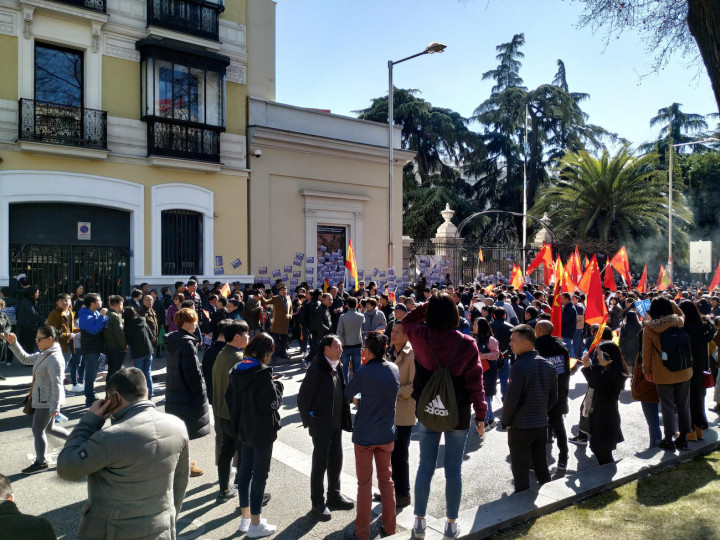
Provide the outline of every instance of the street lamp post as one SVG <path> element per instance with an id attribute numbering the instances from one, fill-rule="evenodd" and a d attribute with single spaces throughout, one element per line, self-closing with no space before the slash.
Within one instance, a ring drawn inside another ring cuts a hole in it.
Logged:
<path id="1" fill-rule="evenodd" d="M 672 208 L 673 198 L 672 194 L 673 184 L 673 160 L 674 148 L 679 148 L 685 146 L 690 146 L 698 144 L 714 142 L 720 142 L 720 139 L 714 138 L 706 138 L 706 139 L 684 143 L 672 144 L 669 147 L 669 180 L 668 203 L 668 256 L 667 269 L 668 277 L 671 283 L 673 282 L 673 268 L 672 245 Z"/>
<path id="2" fill-rule="evenodd" d="M 388 212 L 388 269 L 393 265 L 394 248 L 393 239 L 393 163 L 394 159 L 393 144 L 394 110 L 393 66 L 411 59 L 427 54 L 440 53 L 445 50 L 446 45 L 436 42 L 432 42 L 421 52 L 410 56 L 397 61 L 388 60 L 388 67 L 389 88 L 388 93 L 388 116 L 389 132 L 388 143 L 389 157 Z"/>

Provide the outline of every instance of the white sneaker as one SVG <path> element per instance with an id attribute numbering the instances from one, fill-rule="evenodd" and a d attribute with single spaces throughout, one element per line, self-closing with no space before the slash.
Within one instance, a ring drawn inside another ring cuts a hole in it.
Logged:
<path id="1" fill-rule="evenodd" d="M 425 538 L 426 526 L 426 519 L 416 517 L 414 523 L 412 530 L 412 534 L 414 538 L 418 540 L 422 540 Z"/>
<path id="2" fill-rule="evenodd" d="M 450 523 L 446 521 L 444 532 L 443 540 L 456 540 L 459 536 L 459 528 L 457 522 Z"/>
<path id="3" fill-rule="evenodd" d="M 238 527 L 238 531 L 243 533 L 247 533 L 249 528 L 251 524 L 251 519 L 249 518 L 241 518 L 241 519 L 240 523 Z"/>
<path id="4" fill-rule="evenodd" d="M 77 384 L 73 386 L 72 386 L 70 390 L 70 392 L 77 393 L 84 393 L 84 385 Z"/>
<path id="5" fill-rule="evenodd" d="M 259 538 L 272 535 L 277 531 L 277 526 L 268 524 L 266 520 L 261 520 L 260 524 L 256 526 L 251 524 L 248 530 L 247 535 L 248 538 Z"/>

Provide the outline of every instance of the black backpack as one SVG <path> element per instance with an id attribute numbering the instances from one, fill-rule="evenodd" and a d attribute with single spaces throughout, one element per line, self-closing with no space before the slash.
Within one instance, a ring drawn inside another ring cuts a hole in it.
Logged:
<path id="1" fill-rule="evenodd" d="M 448 366 L 457 353 L 463 341 L 461 336 L 448 364 L 442 366 L 430 342 L 426 327 L 426 340 L 438 366 L 421 392 L 417 405 L 417 418 L 428 429 L 438 432 L 454 431 L 457 426 L 459 416 L 455 391 L 451 375 Z"/>
<path id="2" fill-rule="evenodd" d="M 671 327 L 660 334 L 661 355 L 663 364 L 665 368 L 672 372 L 676 372 L 691 368 L 693 364 L 692 359 L 690 335 L 681 327 Z"/>

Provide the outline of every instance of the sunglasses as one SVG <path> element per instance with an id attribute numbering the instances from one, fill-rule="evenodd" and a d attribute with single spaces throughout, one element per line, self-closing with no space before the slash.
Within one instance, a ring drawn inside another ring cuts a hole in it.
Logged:
<path id="1" fill-rule="evenodd" d="M 38 343 L 43 340 L 46 339 L 47 339 L 51 336 L 45 336 L 47 337 L 42 337 L 38 338 L 38 337 L 35 338 L 35 342 Z"/>

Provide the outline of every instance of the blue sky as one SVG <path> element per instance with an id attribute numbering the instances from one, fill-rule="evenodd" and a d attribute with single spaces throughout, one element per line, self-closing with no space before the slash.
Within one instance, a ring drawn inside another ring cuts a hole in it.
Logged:
<path id="1" fill-rule="evenodd" d="M 604 34 L 577 27 L 580 4 L 566 0 L 283 0 L 277 0 L 276 61 L 277 101 L 299 106 L 329 109 L 334 113 L 353 116 L 352 111 L 368 106 L 371 98 L 387 94 L 387 61 L 400 59 L 423 50 L 430 41 L 440 41 L 448 46 L 444 53 L 422 56 L 394 67 L 395 87 L 419 89 L 422 97 L 435 105 L 452 109 L 467 117 L 489 94 L 493 81 L 481 81 L 481 74 L 497 66 L 495 45 L 510 41 L 515 33 L 525 32 L 526 42 L 521 76 L 529 89 L 551 81 L 557 69 L 556 62 L 559 57 L 565 62 L 570 91 L 590 93 L 591 99 L 581 104 L 590 120 L 638 144 L 655 138 L 658 130 L 649 128 L 649 120 L 661 108 L 676 102 L 683 103 L 683 111 L 704 114 L 717 111 L 709 80 L 702 64 L 675 55 L 660 73 L 651 73 L 653 57 L 637 34 L 627 33 L 605 46 Z"/>

